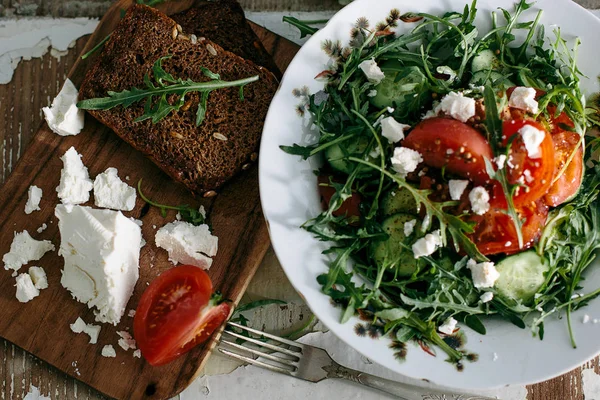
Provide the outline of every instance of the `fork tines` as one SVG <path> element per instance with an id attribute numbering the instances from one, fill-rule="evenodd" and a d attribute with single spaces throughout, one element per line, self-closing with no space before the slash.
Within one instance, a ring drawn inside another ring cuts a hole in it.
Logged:
<path id="1" fill-rule="evenodd" d="M 222 333 L 229 335 L 242 341 L 248 343 L 248 345 L 243 345 L 232 340 L 222 337 L 219 344 L 228 346 L 230 350 L 219 347 L 220 352 L 229 356 L 273 371 L 290 375 L 294 375 L 297 370 L 303 348 L 301 344 L 235 323 L 227 322 L 228 327 L 231 327 L 271 340 L 268 342 L 241 334 L 231 330 L 226 330 Z M 252 355 L 252 358 L 239 353 L 248 353 Z"/>

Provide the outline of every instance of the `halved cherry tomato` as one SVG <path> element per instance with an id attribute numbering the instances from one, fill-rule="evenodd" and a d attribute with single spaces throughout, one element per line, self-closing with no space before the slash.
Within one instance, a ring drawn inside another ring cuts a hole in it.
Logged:
<path id="1" fill-rule="evenodd" d="M 515 227 L 511 217 L 507 215 L 505 207 L 495 203 L 492 199 L 490 203 L 491 207 L 488 212 L 481 216 L 473 214 L 468 217 L 468 220 L 476 223 L 474 230 L 470 237 L 482 254 L 487 255 L 502 253 L 510 254 L 530 248 L 538 238 L 541 231 L 546 221 L 548 213 L 548 207 L 541 201 L 536 202 L 518 210 L 519 217 L 525 220 L 522 227 L 523 248 L 519 248 L 517 235 Z"/>
<path id="2" fill-rule="evenodd" d="M 561 175 L 551 186 L 544 197 L 546 204 L 552 207 L 558 206 L 573 196 L 578 190 L 580 186 L 583 172 L 583 148 L 581 145 L 575 150 L 580 140 L 579 134 L 567 131 L 563 131 L 552 135 L 552 139 L 554 144 L 555 170 L 553 179 L 561 172 L 572 153 L 577 151 L 569 164 Z"/>
<path id="3" fill-rule="evenodd" d="M 420 152 L 426 165 L 436 168 L 445 167 L 446 171 L 471 180 L 477 184 L 482 184 L 490 180 L 486 172 L 484 158 L 490 160 L 494 157 L 490 145 L 480 132 L 468 125 L 457 120 L 446 118 L 429 118 L 421 122 L 411 131 L 403 142 L 403 146 Z"/>
<path id="4" fill-rule="evenodd" d="M 361 202 L 361 197 L 357 192 L 353 192 L 352 196 L 343 202 L 339 209 L 333 212 L 333 216 L 360 216 L 359 206 Z M 328 209 L 332 196 L 337 192 L 334 188 L 330 186 L 330 176 L 319 176 L 318 178 L 319 192 L 321 196 L 321 202 L 323 209 Z"/>
<path id="5" fill-rule="evenodd" d="M 217 297 L 211 296 L 212 290 L 212 284 L 206 272 L 195 266 L 186 265 L 173 268 L 164 272 L 150 284 L 142 296 L 134 318 L 134 336 L 145 359 L 152 365 L 156 366 L 168 363 L 190 350 L 195 346 L 203 342 L 228 318 L 232 308 L 229 302 L 223 302 L 217 305 Z"/>
<path id="6" fill-rule="evenodd" d="M 515 207 L 519 208 L 537 200 L 541 198 L 545 195 L 551 184 L 555 167 L 554 150 L 554 146 L 551 135 L 546 131 L 542 125 L 532 120 L 523 119 L 503 121 L 503 145 L 507 146 L 512 137 L 513 138 L 506 165 L 508 169 L 507 177 L 510 184 L 515 184 L 519 183 L 526 186 L 518 188 L 513 200 Z M 529 125 L 543 132 L 545 136 L 540 145 L 541 156 L 538 158 L 530 158 L 519 130 L 526 125 Z"/>

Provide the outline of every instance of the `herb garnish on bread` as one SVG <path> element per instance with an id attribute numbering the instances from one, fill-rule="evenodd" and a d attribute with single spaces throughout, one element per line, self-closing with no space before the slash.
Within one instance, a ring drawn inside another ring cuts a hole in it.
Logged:
<path id="1" fill-rule="evenodd" d="M 89 110 L 90 114 L 115 131 L 121 138 L 146 155 L 165 172 L 195 193 L 209 195 L 250 161 L 254 160 L 268 107 L 277 87 L 277 80 L 269 71 L 227 51 L 208 39 L 198 40 L 194 43 L 180 32 L 175 21 L 155 9 L 140 4 L 130 8 L 87 73 L 80 89 L 80 99 L 107 97 L 109 91 L 118 92 L 145 87 L 144 75 L 153 76 L 152 67 L 159 58 L 170 56 L 161 62 L 165 71 L 178 79 L 205 82 L 211 79 L 205 73 L 205 69 L 217 74 L 225 81 L 233 81 L 258 75 L 258 81 L 247 84 L 244 88 L 244 100 L 240 100 L 238 87 L 224 88 L 212 91 L 208 99 L 204 121 L 196 127 L 196 112 L 202 94 L 195 92 L 187 93 L 185 104 L 155 124 L 151 120 L 137 121 L 145 113 L 144 102 L 136 102 L 127 107 L 118 106 L 108 110 Z M 166 98 L 172 105 L 177 102 L 179 96 L 171 95 Z"/>

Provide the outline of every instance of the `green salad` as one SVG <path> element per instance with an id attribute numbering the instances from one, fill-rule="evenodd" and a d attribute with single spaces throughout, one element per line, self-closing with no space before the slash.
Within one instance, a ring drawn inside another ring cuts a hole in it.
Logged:
<path id="1" fill-rule="evenodd" d="M 585 273 L 600 246 L 600 220 L 599 211 L 600 169 L 595 152 L 600 142 L 590 129 L 599 123 L 597 108 L 582 95 L 576 57 L 579 40 L 567 44 L 558 28 L 548 33 L 539 22 L 543 11 L 529 10 L 534 4 L 521 0 L 510 10 L 499 9 L 491 14 L 491 30 L 482 33 L 475 25 L 476 0 L 461 11 L 437 15 L 391 11 L 385 21 L 372 26 L 366 18 L 357 19 L 348 46 L 328 40 L 321 47 L 332 58 L 328 68 L 315 78 L 324 82 L 323 90 L 311 95 L 305 87 L 293 91 L 300 101 L 297 112 L 310 118 L 320 133 L 319 142 L 308 146 L 293 144 L 280 147 L 287 153 L 307 159 L 316 155 L 325 161 L 316 173 L 324 211 L 302 226 L 320 240 L 329 242 L 330 270 L 317 278 L 323 290 L 341 310 L 342 323 L 357 315 L 364 321 L 354 328 L 359 335 L 389 336 L 397 358 L 405 358 L 407 341 L 415 341 L 431 355 L 440 348 L 459 369 L 477 357 L 463 348 L 465 337 L 459 327 L 463 324 L 481 334 L 486 334 L 486 316 L 498 316 L 542 339 L 547 317 L 564 315 L 572 344 L 576 346 L 571 313 L 600 294 L 600 289 L 581 291 Z"/>

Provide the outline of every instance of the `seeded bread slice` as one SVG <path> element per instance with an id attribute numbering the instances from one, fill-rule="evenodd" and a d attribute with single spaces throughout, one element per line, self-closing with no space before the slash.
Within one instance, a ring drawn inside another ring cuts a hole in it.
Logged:
<path id="1" fill-rule="evenodd" d="M 158 166 L 175 180 L 182 183 L 193 192 L 206 195 L 220 186 L 239 171 L 248 163 L 255 160 L 255 153 L 258 149 L 263 123 L 271 100 L 277 88 L 277 80 L 268 70 L 227 51 L 208 39 L 200 40 L 195 44 L 178 33 L 175 21 L 155 9 L 141 5 L 135 5 L 129 9 L 93 65 L 88 71 L 80 89 L 80 99 L 106 97 L 108 91 L 120 91 L 134 87 L 144 88 L 144 74 L 151 74 L 151 67 L 159 57 L 171 55 L 163 61 L 163 68 L 173 76 L 198 82 L 208 80 L 201 71 L 201 66 L 221 75 L 222 80 L 234 80 L 259 75 L 259 80 L 247 85 L 244 90 L 245 101 L 239 100 L 239 87 L 214 90 L 209 96 L 205 119 L 199 127 L 195 126 L 196 111 L 200 97 L 197 92 L 186 95 L 187 103 L 178 111 L 173 112 L 155 125 L 149 120 L 134 122 L 144 111 L 144 100 L 126 108 L 119 106 L 105 111 L 90 111 L 91 115 L 112 129 L 123 139 L 147 156 Z M 168 100 L 174 102 L 173 96 Z"/>
<path id="2" fill-rule="evenodd" d="M 218 44 L 225 49 L 266 68 L 280 78 L 281 74 L 273 60 L 246 20 L 243 9 L 236 0 L 216 0 L 210 1 L 196 1 L 194 6 L 183 12 L 171 16 L 171 18 L 181 25 L 185 34 L 193 34 L 198 37 L 205 37 Z"/>

